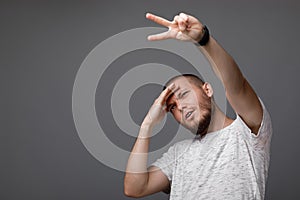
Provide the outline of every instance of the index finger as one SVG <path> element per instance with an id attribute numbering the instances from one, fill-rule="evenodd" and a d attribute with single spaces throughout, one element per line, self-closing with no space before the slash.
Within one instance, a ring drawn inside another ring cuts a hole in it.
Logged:
<path id="1" fill-rule="evenodd" d="M 167 100 L 171 94 L 173 94 L 177 89 L 178 91 L 178 85 L 177 87 L 174 83 L 172 84 L 167 87 L 166 88 L 160 95 L 158 98 L 158 102 L 162 105 L 164 105 Z"/>
<path id="2" fill-rule="evenodd" d="M 168 27 L 172 25 L 172 24 L 173 23 L 168 20 L 163 18 L 150 13 L 147 13 L 146 16 L 147 19 L 154 21 L 154 22 L 163 26 Z"/>

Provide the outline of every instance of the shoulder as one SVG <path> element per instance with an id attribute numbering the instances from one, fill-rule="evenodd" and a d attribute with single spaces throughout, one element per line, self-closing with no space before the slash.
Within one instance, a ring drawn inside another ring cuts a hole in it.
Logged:
<path id="1" fill-rule="evenodd" d="M 236 117 L 235 124 L 242 127 L 245 131 L 246 130 L 252 138 L 260 138 L 264 137 L 271 136 L 272 132 L 272 124 L 270 115 L 265 105 L 261 99 L 261 98 L 258 97 L 262 108 L 263 114 L 261 122 L 259 127 L 257 133 L 253 133 L 242 118 L 236 113 Z"/>
<path id="2" fill-rule="evenodd" d="M 178 152 L 180 152 L 186 150 L 186 148 L 190 146 L 194 141 L 194 139 L 186 139 L 175 143 L 172 145 L 171 145 L 169 149 L 173 149 Z"/>

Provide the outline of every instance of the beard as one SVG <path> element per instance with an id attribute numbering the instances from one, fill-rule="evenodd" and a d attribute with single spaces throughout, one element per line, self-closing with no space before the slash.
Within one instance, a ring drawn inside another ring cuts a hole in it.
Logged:
<path id="1" fill-rule="evenodd" d="M 206 96 L 207 95 L 203 95 L 203 96 L 205 100 L 203 103 L 199 103 L 199 107 L 200 113 L 202 113 L 198 122 L 190 129 L 192 133 L 193 133 L 201 138 L 202 138 L 206 135 L 211 121 L 212 111 L 211 98 Z"/>
<path id="2" fill-rule="evenodd" d="M 207 112 L 199 122 L 196 133 L 196 135 L 201 137 L 201 138 L 205 136 L 206 134 L 211 121 L 211 110 L 210 108 L 209 112 Z"/>

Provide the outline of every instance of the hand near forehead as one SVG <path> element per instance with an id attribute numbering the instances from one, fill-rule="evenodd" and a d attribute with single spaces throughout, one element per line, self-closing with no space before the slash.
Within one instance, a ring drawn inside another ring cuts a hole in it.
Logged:
<path id="1" fill-rule="evenodd" d="M 153 35 L 148 36 L 148 40 L 154 41 L 157 40 L 172 39 L 176 39 L 185 41 L 189 41 L 196 42 L 200 41 L 203 35 L 203 27 L 202 23 L 198 21 L 195 17 L 188 15 L 184 13 L 181 13 L 173 18 L 173 22 L 168 20 L 150 13 L 147 13 L 146 16 L 147 19 L 151 20 L 156 23 L 166 27 L 168 28 L 168 31 L 161 33 Z"/>
<path id="2" fill-rule="evenodd" d="M 179 89 L 179 86 L 174 85 L 176 84 L 172 84 L 164 89 L 155 101 L 149 110 L 143 122 L 143 124 L 153 126 L 161 122 L 166 114 L 167 112 L 166 102 L 170 95 L 171 95 Z"/>

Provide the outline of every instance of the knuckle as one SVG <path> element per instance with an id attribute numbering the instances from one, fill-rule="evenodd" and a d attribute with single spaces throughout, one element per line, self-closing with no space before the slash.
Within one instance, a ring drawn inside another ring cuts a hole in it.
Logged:
<path id="1" fill-rule="evenodd" d="M 183 18 L 185 20 L 187 20 L 187 15 L 184 13 L 180 13 L 180 15 L 179 16 Z"/>
<path id="2" fill-rule="evenodd" d="M 179 17 L 178 15 L 174 16 L 173 20 L 174 19 L 176 22 L 179 18 Z"/>

